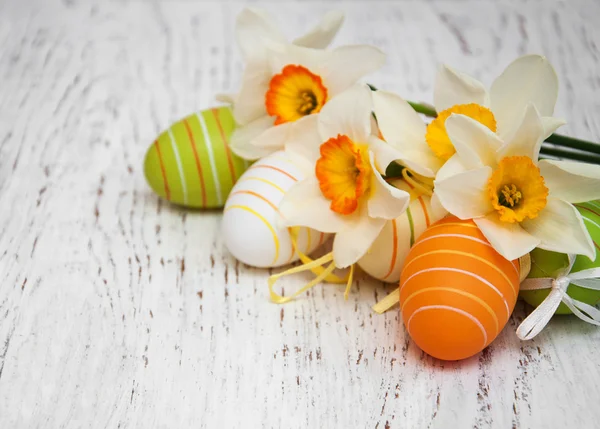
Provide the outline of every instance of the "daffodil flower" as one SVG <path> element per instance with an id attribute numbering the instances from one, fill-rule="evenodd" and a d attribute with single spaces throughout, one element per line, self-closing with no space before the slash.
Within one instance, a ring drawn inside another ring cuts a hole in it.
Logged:
<path id="1" fill-rule="evenodd" d="M 246 67 L 243 74 L 240 92 L 233 99 L 233 114 L 238 125 L 231 138 L 231 149 L 245 159 L 257 159 L 284 148 L 295 127 L 300 132 L 309 132 L 308 127 L 313 121 L 304 122 L 307 118 L 320 112 L 330 99 L 353 85 L 363 76 L 377 69 L 383 64 L 385 55 L 375 47 L 363 45 L 345 46 L 330 50 L 321 49 L 331 40 L 341 21 L 333 15 L 326 17 L 316 30 L 291 44 L 284 42 L 262 15 L 238 18 L 238 37 L 246 58 Z"/>
<path id="2" fill-rule="evenodd" d="M 333 248 L 333 261 L 338 268 L 344 268 L 353 264 L 365 254 L 382 229 L 387 220 L 395 219 L 405 211 L 410 201 L 410 194 L 387 184 L 380 173 L 388 166 L 378 161 L 383 155 L 395 150 L 373 135 L 371 118 L 372 106 L 371 92 L 365 85 L 355 85 L 327 103 L 319 115 L 307 120 L 314 122 L 310 133 L 297 131 L 290 139 L 285 150 L 305 168 L 308 174 L 307 178 L 293 186 L 284 197 L 280 206 L 280 210 L 287 226 L 307 226 L 323 232 L 336 233 Z"/>
<path id="3" fill-rule="evenodd" d="M 286 38 L 278 27 L 274 25 L 272 17 L 262 9 L 250 7 L 245 9 L 237 15 L 235 36 L 243 58 L 247 62 L 266 62 L 268 51 L 267 47 L 269 42 L 286 43 Z M 330 11 L 323 16 L 319 23 L 304 35 L 291 42 L 295 45 L 318 49 L 326 48 L 337 34 L 344 20 L 344 14 L 339 11 Z M 217 100 L 235 105 L 237 94 L 217 94 Z"/>
<path id="4" fill-rule="evenodd" d="M 558 95 L 558 80 L 555 70 L 545 57 L 538 55 L 525 55 L 513 61 L 493 83 L 488 92 L 482 83 L 473 78 L 446 65 L 441 67 L 436 79 L 434 91 L 434 105 L 439 115 L 427 127 L 426 142 L 437 157 L 444 161 L 448 161 L 456 151 L 447 133 L 445 123 L 450 114 L 461 114 L 478 121 L 505 141 L 510 140 L 521 125 L 528 105 L 533 105 L 541 115 L 543 141 L 565 122 L 552 116 Z M 445 168 L 453 168 L 454 161 Z"/>
<path id="5" fill-rule="evenodd" d="M 505 141 L 510 140 L 523 121 L 527 104 L 532 104 L 540 112 L 544 140 L 565 122 L 552 116 L 558 93 L 558 81 L 555 71 L 546 58 L 538 55 L 528 55 L 519 58 L 509 65 L 493 83 L 489 91 L 477 80 L 448 66 L 442 66 L 437 76 L 434 91 L 434 105 L 439 115 L 427 126 L 406 102 L 398 96 L 384 91 L 378 91 L 373 95 L 374 99 L 375 112 L 382 135 L 386 141 L 404 154 L 404 159 L 396 161 L 410 168 L 411 161 L 427 169 L 419 173 L 427 177 L 445 177 L 456 171 L 459 158 L 453 156 L 456 151 L 447 132 L 445 123 L 450 114 L 461 114 L 469 117 L 485 126 Z M 435 196 L 432 204 L 437 203 Z"/>
<path id="6" fill-rule="evenodd" d="M 595 252 L 594 245 L 579 213 L 572 204 L 600 198 L 600 166 L 562 161 L 538 160 L 541 144 L 547 133 L 544 119 L 534 104 L 528 104 L 519 127 L 511 133 L 509 138 L 505 141 L 486 125 L 471 117 L 454 113 L 450 114 L 445 123 L 448 136 L 456 152 L 460 167 L 454 169 L 453 173 L 442 178 L 438 177 L 434 183 L 436 195 L 444 208 L 461 219 L 472 219 L 497 251 L 510 261 L 520 257 L 537 247 L 563 253 L 582 254 L 594 259 Z"/>

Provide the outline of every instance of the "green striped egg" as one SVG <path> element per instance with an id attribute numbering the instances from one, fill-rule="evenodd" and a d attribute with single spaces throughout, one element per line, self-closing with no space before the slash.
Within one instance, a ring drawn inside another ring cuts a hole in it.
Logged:
<path id="1" fill-rule="evenodd" d="M 590 261 L 586 256 L 578 255 L 571 270 L 572 274 L 586 269 L 600 267 L 600 201 L 592 201 L 574 205 L 582 216 L 584 223 L 592 238 L 596 251 L 596 257 L 594 261 Z M 557 273 L 568 265 L 568 258 L 565 254 L 535 248 L 531 253 L 532 267 L 528 278 L 556 277 Z M 588 289 L 571 284 L 566 293 L 576 300 L 593 305 L 600 301 L 600 291 Z M 550 289 L 529 291 L 521 291 L 520 296 L 529 304 L 536 307 L 548 296 Z M 562 302 L 557 309 L 555 314 L 572 314 L 571 310 Z"/>
<path id="2" fill-rule="evenodd" d="M 249 162 L 235 155 L 227 145 L 235 124 L 231 110 L 228 106 L 204 110 L 188 116 L 177 122 L 158 136 L 146 153 L 144 164 L 144 171 L 147 182 L 155 193 L 166 200 L 182 206 L 196 208 L 218 208 L 223 207 L 228 196 L 236 181 L 249 166 Z"/>

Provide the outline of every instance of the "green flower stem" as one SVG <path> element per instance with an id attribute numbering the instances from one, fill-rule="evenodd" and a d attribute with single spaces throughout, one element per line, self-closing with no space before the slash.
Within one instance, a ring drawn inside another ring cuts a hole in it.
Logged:
<path id="1" fill-rule="evenodd" d="M 553 134 L 546 139 L 546 142 L 553 143 L 556 150 L 553 149 L 554 153 L 558 153 L 559 147 L 575 149 L 592 154 L 600 154 L 600 144 L 557 134 Z M 433 107 L 426 104 L 408 101 L 408 102 L 415 111 L 430 117 L 436 117 L 437 113 Z M 598 163 L 598 161 L 591 161 L 584 157 L 583 154 L 577 154 L 577 158 L 568 151 L 567 151 L 555 156 L 560 156 L 569 159 Z M 542 147 L 542 153 L 549 153 L 550 148 L 546 147 Z M 591 157 L 588 159 L 595 159 L 595 157 Z"/>
<path id="2" fill-rule="evenodd" d="M 542 147 L 540 152 L 541 156 L 544 155 L 566 159 L 575 160 L 593 164 L 600 164 L 600 154 L 592 153 L 584 151 L 574 149 L 567 147 L 554 146 L 544 143 Z"/>

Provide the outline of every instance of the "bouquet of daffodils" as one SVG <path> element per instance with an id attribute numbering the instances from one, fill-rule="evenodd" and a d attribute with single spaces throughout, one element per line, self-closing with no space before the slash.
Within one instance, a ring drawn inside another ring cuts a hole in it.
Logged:
<path id="1" fill-rule="evenodd" d="M 479 352 L 497 336 L 510 316 L 519 295 L 536 308 L 516 332 L 523 339 L 533 338 L 556 312 L 572 312 L 589 323 L 600 324 L 600 313 L 594 305 L 600 298 L 600 259 L 596 255 L 600 242 L 600 174 L 600 165 L 556 158 L 596 161 L 599 145 L 553 134 L 566 121 L 552 116 L 558 93 L 558 77 L 546 57 L 529 54 L 513 61 L 488 88 L 471 76 L 446 65 L 440 67 L 434 84 L 433 106 L 408 102 L 399 95 L 360 82 L 363 78 L 383 65 L 386 55 L 374 46 L 360 45 L 327 48 L 344 20 L 340 13 L 328 13 L 309 33 L 289 43 L 267 15 L 260 10 L 246 9 L 237 18 L 236 35 L 246 65 L 238 93 L 218 97 L 231 106 L 212 110 L 214 115 L 196 114 L 199 135 L 194 139 L 195 121 L 184 119 L 183 143 L 169 130 L 171 146 L 192 144 L 194 156 L 185 157 L 183 148 L 173 157 L 189 202 L 191 189 L 196 185 L 204 208 L 214 192 L 224 202 L 223 239 L 230 252 L 243 263 L 259 267 L 279 267 L 298 260 L 302 262 L 266 280 L 272 301 L 283 304 L 321 282 L 345 283 L 347 298 L 356 266 L 378 280 L 398 284 L 398 288 L 373 308 L 380 314 L 398 303 L 408 332 L 425 352 L 442 359 L 461 359 Z M 147 154 L 146 176 L 162 196 L 169 177 L 159 139 L 155 143 L 159 160 L 149 165 L 156 155 Z M 313 273 L 307 284 L 291 296 L 278 293 L 277 279 L 304 271 Z M 331 238 L 330 252 L 314 260 L 309 255 Z M 200 180 L 194 185 L 185 169 L 197 167 Z M 156 186 L 150 176 L 160 169 L 164 180 Z M 221 153 L 231 175 L 219 169 Z"/>

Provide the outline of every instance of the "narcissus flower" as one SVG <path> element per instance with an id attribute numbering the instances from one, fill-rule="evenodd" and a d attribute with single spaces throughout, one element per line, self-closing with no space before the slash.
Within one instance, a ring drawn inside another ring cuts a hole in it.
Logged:
<path id="1" fill-rule="evenodd" d="M 285 43 L 261 14 L 239 18 L 237 27 L 240 44 L 246 53 L 246 65 L 240 91 L 232 100 L 234 117 L 238 126 L 231 138 L 231 147 L 238 155 L 247 159 L 256 159 L 278 150 L 283 149 L 294 128 L 305 132 L 310 121 L 304 123 L 305 119 L 320 112 L 330 99 L 356 83 L 360 78 L 377 69 L 383 64 L 385 56 L 381 51 L 374 47 L 364 45 L 346 46 L 331 50 L 322 49 L 330 42 L 341 21 L 336 15 L 329 15 L 313 32 L 291 44 Z"/>
<path id="2" fill-rule="evenodd" d="M 428 125 L 426 133 L 426 142 L 437 157 L 443 161 L 449 160 L 456 151 L 448 135 L 445 123 L 450 114 L 459 114 L 467 116 L 482 124 L 505 141 L 510 140 L 523 121 L 527 105 L 532 104 L 541 115 L 542 135 L 544 140 L 565 122 L 561 119 L 552 117 L 558 93 L 558 79 L 552 66 L 545 57 L 537 55 L 527 55 L 514 60 L 492 84 L 489 93 L 484 85 L 475 79 L 448 66 L 442 66 L 437 76 L 434 91 L 434 104 L 439 116 Z"/>
<path id="3" fill-rule="evenodd" d="M 336 233 L 333 246 L 333 257 L 337 268 L 349 267 L 365 254 L 388 220 L 395 219 L 405 211 L 410 201 L 410 195 L 406 192 L 392 187 L 380 176 L 387 166 L 379 161 L 394 149 L 373 135 L 371 116 L 372 107 L 371 92 L 366 86 L 356 85 L 329 101 L 318 116 L 311 116 L 305 121 L 313 121 L 312 132 L 308 133 L 295 130 L 285 150 L 307 171 L 307 178 L 293 186 L 284 197 L 279 209 L 288 226 L 307 226 L 323 232 Z"/>
<path id="4" fill-rule="evenodd" d="M 435 180 L 435 192 L 444 208 L 461 219 L 472 219 L 497 251 L 509 260 L 521 257 L 536 247 L 563 253 L 583 254 L 594 260 L 595 251 L 594 245 L 579 213 L 572 204 L 600 198 L 600 166 L 562 161 L 538 160 L 541 144 L 547 133 L 544 119 L 533 104 L 528 104 L 519 127 L 511 132 L 508 140 L 504 141 L 486 125 L 471 117 L 454 113 L 450 114 L 445 123 L 448 136 L 455 150 L 458 161 L 449 174 Z"/>
<path id="5" fill-rule="evenodd" d="M 434 91 L 434 102 L 438 115 L 429 125 L 425 125 L 421 119 L 403 99 L 394 94 L 379 90 L 373 95 L 375 112 L 382 135 L 388 143 L 404 153 L 404 159 L 397 161 L 408 167 L 411 161 L 429 170 L 420 173 L 430 178 L 439 172 L 441 178 L 451 173 L 459 160 L 454 155 L 456 151 L 448 135 L 445 124 L 447 118 L 452 114 L 461 114 L 469 117 L 484 125 L 503 140 L 509 140 L 522 123 L 527 104 L 532 104 L 540 112 L 544 139 L 565 122 L 561 119 L 552 117 L 558 91 L 558 81 L 554 70 L 551 65 L 544 57 L 537 55 L 528 55 L 514 60 L 494 82 L 488 92 L 482 83 L 447 66 L 442 66 L 437 76 Z"/>

